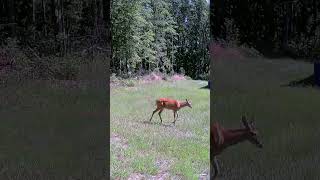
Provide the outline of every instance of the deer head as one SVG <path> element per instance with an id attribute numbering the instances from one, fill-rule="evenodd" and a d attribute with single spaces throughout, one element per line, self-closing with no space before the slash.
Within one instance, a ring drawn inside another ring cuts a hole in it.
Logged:
<path id="1" fill-rule="evenodd" d="M 191 108 L 192 108 L 191 103 L 192 102 L 189 102 L 186 98 L 186 105 Z"/>
<path id="2" fill-rule="evenodd" d="M 258 147 L 258 148 L 262 148 L 263 147 L 262 143 L 258 140 L 257 134 L 258 136 L 258 131 L 256 129 L 254 125 L 254 123 L 252 120 L 250 123 L 248 122 L 246 117 L 244 116 L 242 116 L 242 122 L 245 127 L 248 131 L 248 135 L 247 140 Z"/>

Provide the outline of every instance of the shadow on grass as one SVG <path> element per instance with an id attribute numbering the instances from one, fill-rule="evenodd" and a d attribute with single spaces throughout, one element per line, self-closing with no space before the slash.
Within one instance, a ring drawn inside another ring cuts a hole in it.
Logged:
<path id="1" fill-rule="evenodd" d="M 212 86 L 211 80 L 210 82 L 209 80 L 207 85 L 200 88 L 201 89 L 209 89 L 210 91 L 210 86 Z"/>
<path id="2" fill-rule="evenodd" d="M 319 87 L 316 83 L 315 79 L 315 75 L 313 74 L 305 78 L 298 80 L 292 81 L 287 84 L 283 85 L 280 86 L 283 87 Z"/>
<path id="3" fill-rule="evenodd" d="M 148 121 L 144 121 L 141 123 L 145 124 L 158 125 L 166 127 L 174 127 L 174 124 L 173 123 L 167 124 L 165 124 L 160 122 L 156 122 L 150 121 L 152 122 Z"/>
<path id="4" fill-rule="evenodd" d="M 206 85 L 206 86 L 199 88 L 202 89 L 210 89 L 209 85 Z"/>

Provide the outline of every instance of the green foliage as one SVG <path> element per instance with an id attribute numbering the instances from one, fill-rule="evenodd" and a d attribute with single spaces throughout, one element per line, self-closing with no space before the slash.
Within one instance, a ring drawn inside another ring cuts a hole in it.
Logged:
<path id="1" fill-rule="evenodd" d="M 206 48 L 209 38 L 208 19 L 208 3 L 204 0 L 197 0 L 189 2 L 181 1 L 167 0 L 163 1 L 159 0 L 139 0 L 132 2 L 128 2 L 124 0 L 121 0 L 112 2 L 112 12 L 113 58 L 111 66 L 112 72 L 116 73 L 121 76 L 125 76 L 129 73 L 147 72 L 151 72 L 157 69 L 163 73 L 168 73 L 179 72 L 180 67 L 184 67 L 189 75 L 195 78 L 200 74 L 204 74 L 208 72 L 209 59 Z M 193 68 L 196 64 L 197 68 Z"/>

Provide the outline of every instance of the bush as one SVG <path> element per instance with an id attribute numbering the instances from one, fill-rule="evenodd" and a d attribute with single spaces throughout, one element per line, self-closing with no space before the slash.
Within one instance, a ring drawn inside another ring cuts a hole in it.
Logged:
<path id="1" fill-rule="evenodd" d="M 129 80 L 125 80 L 124 83 L 124 85 L 130 87 L 134 87 L 135 85 L 135 84 L 134 80 L 130 79 Z"/>
<path id="2" fill-rule="evenodd" d="M 180 74 L 185 75 L 185 71 L 183 67 L 180 67 Z"/>
<path id="3" fill-rule="evenodd" d="M 52 75 L 54 79 L 63 80 L 76 80 L 78 76 L 79 72 L 80 64 L 80 58 L 76 57 L 68 56 L 64 56 L 66 57 L 57 58 L 53 57 L 51 63 L 50 67 L 44 67 L 48 69 L 51 74 L 45 74 L 50 76 L 52 73 Z"/>
<path id="4" fill-rule="evenodd" d="M 234 47 L 238 46 L 240 42 L 240 34 L 239 29 L 236 25 L 236 24 L 232 18 L 226 18 L 224 23 L 226 28 L 226 41 L 227 41 L 229 46 Z"/>
<path id="5" fill-rule="evenodd" d="M 110 77 L 110 82 L 112 83 L 116 83 L 120 81 L 120 78 L 119 80 L 120 77 L 117 77 L 115 73 L 112 73 Z"/>
<path id="6" fill-rule="evenodd" d="M 80 56 L 76 54 L 69 54 L 62 57 L 51 56 L 45 57 L 40 57 L 35 50 L 30 47 L 20 47 L 19 43 L 16 39 L 8 38 L 2 45 L 0 48 L 0 77 L 3 82 L 9 80 L 14 80 L 14 81 L 30 79 L 44 79 L 71 80 L 106 80 L 107 65 L 105 57 L 109 57 L 104 54 L 96 54 L 94 57 L 90 56 L 91 57 Z M 3 66 L 7 66 L 4 69 Z"/>
<path id="7" fill-rule="evenodd" d="M 252 47 L 247 46 L 247 45 L 244 44 L 239 47 L 240 51 L 245 55 L 243 56 L 250 57 L 261 57 L 263 56 L 259 51 Z"/>
<path id="8" fill-rule="evenodd" d="M 200 74 L 198 77 L 198 79 L 203 80 L 209 80 L 209 73 L 204 73 L 206 74 Z"/>

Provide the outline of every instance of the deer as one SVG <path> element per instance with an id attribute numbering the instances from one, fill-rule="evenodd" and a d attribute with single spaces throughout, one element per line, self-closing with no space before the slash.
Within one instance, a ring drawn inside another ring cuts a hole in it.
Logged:
<path id="1" fill-rule="evenodd" d="M 258 132 L 255 127 L 254 125 L 254 121 L 248 122 L 245 116 L 242 116 L 242 122 L 244 126 L 244 128 L 234 129 L 227 129 L 223 128 L 220 124 L 216 122 L 211 125 L 211 129 L 210 134 L 211 142 L 210 146 L 211 156 L 213 156 L 210 161 L 211 167 L 213 166 L 215 172 L 213 176 L 212 170 L 214 170 L 211 168 L 210 176 L 213 177 L 210 179 L 215 179 L 218 175 L 220 172 L 219 166 L 216 157 L 222 153 L 225 149 L 229 147 L 242 142 L 247 141 L 254 145 L 258 148 L 263 148 L 263 144 L 258 140 Z"/>
<path id="2" fill-rule="evenodd" d="M 155 110 L 154 110 L 150 119 L 150 123 L 152 119 L 154 114 L 158 111 L 159 111 L 159 116 L 162 124 L 162 119 L 161 114 L 164 109 L 172 110 L 174 114 L 174 119 L 173 124 L 175 125 L 176 120 L 178 117 L 178 112 L 181 108 L 186 107 L 192 108 L 191 104 L 187 99 L 184 101 L 180 101 L 172 99 L 166 98 L 160 98 L 156 100 L 156 106 L 157 106 Z"/>

